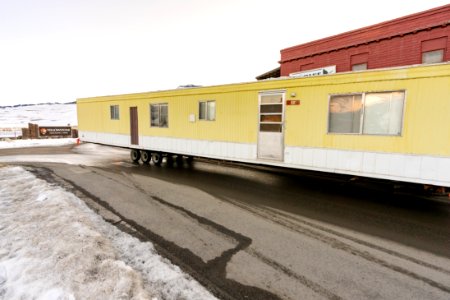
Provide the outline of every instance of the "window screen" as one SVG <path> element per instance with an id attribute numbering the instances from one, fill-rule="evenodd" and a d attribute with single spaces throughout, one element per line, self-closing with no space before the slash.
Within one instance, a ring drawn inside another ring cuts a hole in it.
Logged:
<path id="1" fill-rule="evenodd" d="M 151 127 L 168 127 L 168 106 L 167 102 L 162 104 L 151 104 L 150 107 L 150 111 Z"/>
<path id="2" fill-rule="evenodd" d="M 332 96 L 330 100 L 329 109 L 329 132 L 336 133 L 359 133 L 360 131 L 361 114 L 362 104 L 362 95 L 361 94 L 357 95 L 344 95 Z"/>
<path id="3" fill-rule="evenodd" d="M 328 133 L 334 133 L 361 134 L 390 135 L 400 135 L 401 133 L 405 94 L 402 90 L 394 92 L 370 93 L 365 93 L 349 95 L 334 95 L 330 97 L 329 108 L 329 112 Z"/>
<path id="4" fill-rule="evenodd" d="M 380 93 L 366 94 L 365 101 L 363 132 L 365 134 L 396 135 L 401 135 L 401 127 L 403 111 L 403 107 L 404 93 L 400 92 L 393 92 L 391 93 Z"/>
<path id="5" fill-rule="evenodd" d="M 212 101 L 200 101 L 199 104 L 199 120 L 204 120 L 213 121 L 215 120 L 216 110 L 216 105 L 215 101 L 211 100 Z"/>
<path id="6" fill-rule="evenodd" d="M 110 108 L 110 119 L 113 120 L 119 120 L 119 105 L 111 105 Z"/>

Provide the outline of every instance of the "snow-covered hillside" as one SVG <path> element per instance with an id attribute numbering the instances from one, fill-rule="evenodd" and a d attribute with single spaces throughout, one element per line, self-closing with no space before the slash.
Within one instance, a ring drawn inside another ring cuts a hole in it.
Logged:
<path id="1" fill-rule="evenodd" d="M 66 126 L 70 123 L 70 126 L 77 126 L 77 121 L 76 104 L 44 104 L 40 105 L 35 105 L 11 107 L 0 107 L 0 128 L 21 128 L 28 127 L 28 123 L 33 123 L 42 126 Z"/>

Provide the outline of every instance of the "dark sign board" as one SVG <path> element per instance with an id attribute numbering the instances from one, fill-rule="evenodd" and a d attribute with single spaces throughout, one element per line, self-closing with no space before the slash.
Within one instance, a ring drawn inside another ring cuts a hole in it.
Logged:
<path id="1" fill-rule="evenodd" d="M 300 100 L 287 100 L 286 103 L 288 105 L 300 105 Z"/>
<path id="2" fill-rule="evenodd" d="M 62 127 L 48 126 L 46 127 L 39 127 L 39 133 L 41 137 L 47 137 L 66 136 L 71 136 L 71 127 Z"/>

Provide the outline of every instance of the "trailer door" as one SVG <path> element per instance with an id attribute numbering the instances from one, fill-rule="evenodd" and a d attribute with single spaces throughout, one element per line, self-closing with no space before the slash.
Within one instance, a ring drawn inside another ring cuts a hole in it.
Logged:
<path id="1" fill-rule="evenodd" d="M 283 161 L 284 147 L 284 106 L 285 92 L 264 92 L 259 94 L 259 122 L 258 145 L 258 159 L 266 159 L 270 160 Z"/>
<path id="2" fill-rule="evenodd" d="M 138 112 L 137 107 L 130 107 L 130 128 L 131 144 L 134 145 L 139 145 L 139 141 L 138 124 Z"/>

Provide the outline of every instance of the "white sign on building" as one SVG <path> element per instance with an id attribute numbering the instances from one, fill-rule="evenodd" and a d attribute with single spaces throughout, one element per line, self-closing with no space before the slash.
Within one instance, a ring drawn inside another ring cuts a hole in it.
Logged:
<path id="1" fill-rule="evenodd" d="M 290 77 L 297 78 L 309 77 L 316 76 L 331 74 L 337 73 L 336 72 L 336 67 L 335 65 L 333 66 L 329 66 L 321 68 L 309 70 L 298 72 L 293 73 L 289 74 Z"/>

